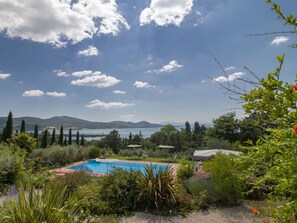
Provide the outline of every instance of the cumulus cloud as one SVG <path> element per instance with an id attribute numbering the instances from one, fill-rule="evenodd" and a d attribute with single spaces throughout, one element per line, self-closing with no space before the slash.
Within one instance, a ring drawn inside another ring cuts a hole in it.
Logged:
<path id="1" fill-rule="evenodd" d="M 44 95 L 44 92 L 40 90 L 27 90 L 29 91 L 25 91 L 23 94 L 24 97 L 39 97 Z"/>
<path id="2" fill-rule="evenodd" d="M 6 79 L 10 77 L 11 75 L 12 74 L 4 73 L 0 73 L 0 79 Z"/>
<path id="3" fill-rule="evenodd" d="M 97 48 L 91 45 L 85 50 L 80 51 L 79 50 L 78 55 L 83 56 L 95 56 L 99 55 L 100 52 L 99 51 Z"/>
<path id="4" fill-rule="evenodd" d="M 59 77 L 66 77 L 70 75 L 65 72 L 61 70 L 55 70 L 52 72 L 57 73 L 55 74 Z"/>
<path id="5" fill-rule="evenodd" d="M 61 93 L 55 92 L 49 92 L 45 93 L 49 96 L 56 97 L 65 97 L 66 95 L 66 93 L 62 93 L 61 91 Z"/>
<path id="6" fill-rule="evenodd" d="M 148 83 L 147 82 L 135 81 L 135 83 L 133 85 L 137 88 L 155 88 L 155 86 L 151 85 Z"/>
<path id="7" fill-rule="evenodd" d="M 145 8 L 141 13 L 139 20 L 141 26 L 147 24 L 148 24 L 153 21 L 159 26 L 165 26 L 171 24 L 175 24 L 173 25 L 179 26 L 184 19 L 186 15 L 190 13 L 193 5 L 193 0 L 151 0 L 151 3 L 149 8 Z"/>
<path id="8" fill-rule="evenodd" d="M 71 81 L 71 84 L 74 85 L 81 86 L 85 86 L 101 88 L 109 87 L 114 85 L 120 82 L 120 80 L 119 80 L 114 77 L 105 75 L 99 71 L 95 71 L 95 72 L 86 70 L 88 71 L 80 71 L 72 73 L 72 75 L 77 77 L 81 77 L 83 78 Z"/>
<path id="9" fill-rule="evenodd" d="M 278 36 L 280 37 L 275 37 L 270 44 L 273 45 L 280 45 L 281 43 L 285 43 L 286 42 L 290 39 L 289 38 L 285 36 Z"/>
<path id="10" fill-rule="evenodd" d="M 129 30 L 130 26 L 118 10 L 118 6 L 114 0 L 79 0 L 75 1 L 67 0 L 24 0 L 20 1 L 2 0 L 0 2 L 0 21 L 0 31 L 4 32 L 9 38 L 19 38 L 44 43 L 49 43 L 58 47 L 65 46 L 68 42 L 77 43 L 87 38 L 91 38 L 96 34 L 108 34 L 117 35 L 123 27 Z"/>
<path id="11" fill-rule="evenodd" d="M 183 67 L 183 65 L 178 64 L 177 60 L 173 60 L 171 61 L 167 64 L 162 67 L 163 68 L 153 70 L 149 70 L 148 73 L 159 73 L 168 72 L 166 73 L 172 72 L 179 69 Z"/>
<path id="12" fill-rule="evenodd" d="M 115 90 L 114 92 L 113 90 L 113 93 L 118 94 L 126 94 L 126 91 Z"/>
<path id="13" fill-rule="evenodd" d="M 219 77 L 213 79 L 213 81 L 217 82 L 222 83 L 230 81 L 233 81 L 242 77 L 245 74 L 242 72 L 235 72 L 235 73 L 228 75 L 228 77 L 223 76 L 219 76 Z"/>
<path id="14" fill-rule="evenodd" d="M 133 106 L 136 104 L 130 103 L 113 102 L 109 102 L 107 103 L 97 99 L 96 99 L 92 101 L 87 105 L 86 106 L 86 107 L 91 108 L 100 108 L 105 109 L 120 108 L 124 108 L 129 106 Z"/>

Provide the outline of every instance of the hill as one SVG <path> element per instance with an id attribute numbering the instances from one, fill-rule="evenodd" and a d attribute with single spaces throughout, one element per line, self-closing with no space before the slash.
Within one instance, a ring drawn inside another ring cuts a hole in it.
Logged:
<path id="1" fill-rule="evenodd" d="M 138 123 L 120 121 L 104 122 L 94 122 L 76 118 L 67 116 L 57 116 L 46 119 L 43 119 L 35 117 L 23 117 L 13 118 L 14 129 L 20 129 L 22 119 L 26 121 L 26 131 L 33 131 L 36 124 L 40 130 L 47 128 L 51 128 L 54 127 L 59 129 L 62 124 L 65 129 L 71 128 L 74 129 L 84 129 L 82 128 L 91 129 L 104 129 L 108 128 L 112 129 L 121 128 L 146 128 L 161 127 L 162 125 L 157 124 L 153 124 L 145 121 L 137 122 Z M 0 129 L 4 128 L 6 123 L 7 117 L 0 117 Z"/>

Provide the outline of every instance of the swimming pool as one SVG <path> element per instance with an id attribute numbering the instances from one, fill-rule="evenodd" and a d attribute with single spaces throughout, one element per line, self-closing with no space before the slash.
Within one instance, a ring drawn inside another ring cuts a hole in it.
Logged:
<path id="1" fill-rule="evenodd" d="M 112 161 L 100 161 L 92 160 L 87 162 L 72 166 L 66 169 L 75 170 L 81 170 L 98 173 L 108 173 L 114 169 L 117 168 L 121 168 L 125 170 L 129 170 L 132 169 L 135 171 L 139 171 L 144 172 L 144 167 L 151 164 L 138 162 Z M 173 166 L 166 164 L 158 164 L 160 163 L 156 164 L 158 169 L 161 168 L 165 170 L 167 166 L 170 168 Z"/>

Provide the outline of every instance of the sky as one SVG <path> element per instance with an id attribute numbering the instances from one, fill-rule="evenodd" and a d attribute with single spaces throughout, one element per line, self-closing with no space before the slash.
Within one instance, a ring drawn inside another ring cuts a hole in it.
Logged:
<path id="1" fill-rule="evenodd" d="M 228 82 L 241 84 L 240 79 L 248 79 L 251 75 L 244 67 L 263 78 L 277 66 L 276 56 L 287 53 L 281 77 L 286 81 L 294 83 L 297 69 L 297 51 L 289 46 L 297 42 L 296 35 L 284 33 L 271 35 L 249 36 L 253 34 L 293 30 L 280 21 L 265 0 L 76 0 L 0 0 L 0 116 L 7 116 L 10 110 L 15 117 L 30 116 L 44 118 L 67 115 L 88 120 L 105 122 L 117 120 L 138 122 L 143 120 L 155 123 L 170 122 L 208 122 L 228 112 L 236 112 L 239 118 L 245 117 L 240 105 L 236 100 L 231 100 L 226 92 L 220 85 Z M 280 1 L 284 14 L 297 13 L 297 5 L 295 1 Z"/>

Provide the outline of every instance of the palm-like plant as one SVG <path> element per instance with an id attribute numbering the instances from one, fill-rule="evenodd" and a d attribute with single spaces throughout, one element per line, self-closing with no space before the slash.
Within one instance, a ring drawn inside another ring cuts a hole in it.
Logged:
<path id="1" fill-rule="evenodd" d="M 29 187 L 27 192 L 22 185 L 19 189 L 19 194 L 17 199 L 13 199 L 6 202 L 0 210 L 0 222 L 7 223 L 38 223 L 42 222 L 53 223 L 68 223 L 75 222 L 74 216 L 78 209 L 77 205 L 72 205 L 67 203 L 68 193 L 66 188 L 59 187 L 54 190 L 46 190 L 42 192 L 37 190 L 32 186 Z"/>
<path id="2" fill-rule="evenodd" d="M 146 207 L 159 209 L 163 206 L 170 206 L 176 204 L 179 198 L 179 193 L 181 186 L 175 179 L 173 173 L 173 169 L 168 166 L 163 170 L 160 166 L 159 169 L 155 163 L 155 165 L 151 164 L 146 166 L 144 173 L 139 175 L 137 181 L 137 185 L 140 191 L 140 197 L 141 201 L 147 202 Z"/>

